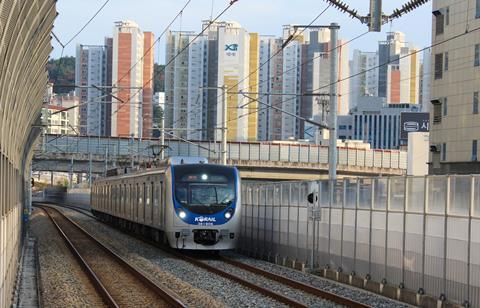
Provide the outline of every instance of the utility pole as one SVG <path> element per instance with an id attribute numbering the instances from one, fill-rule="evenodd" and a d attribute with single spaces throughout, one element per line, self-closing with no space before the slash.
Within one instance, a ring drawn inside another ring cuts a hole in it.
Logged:
<path id="1" fill-rule="evenodd" d="M 163 160 L 165 157 L 165 155 L 164 151 L 166 150 L 165 147 L 165 130 L 164 132 L 165 126 L 165 111 L 162 112 L 161 123 L 161 129 L 162 129 L 160 133 L 161 133 L 160 140 L 160 145 L 162 149 L 162 150 L 160 154 L 160 160 Z"/>
<path id="2" fill-rule="evenodd" d="M 222 88 L 222 153 L 221 162 L 223 165 L 227 165 L 227 127 L 226 123 L 227 119 L 227 87 L 224 85 Z"/>
<path id="3" fill-rule="evenodd" d="M 338 31 L 340 27 L 337 23 L 331 23 L 330 28 L 330 41 L 331 45 L 330 64 L 330 104 L 329 113 L 330 117 L 329 130 L 330 128 L 329 137 L 329 178 L 331 181 L 335 181 L 337 177 L 337 109 L 338 99 L 337 92 L 338 70 L 338 54 L 337 50 L 338 46 Z"/>
<path id="4" fill-rule="evenodd" d="M 221 154 L 220 161 L 221 159 L 221 164 L 226 165 L 227 165 L 227 113 L 227 94 L 228 94 L 226 85 L 221 86 L 223 87 L 200 87 L 198 88 L 203 90 L 214 89 L 221 89 L 222 91 L 222 107 L 221 105 L 222 110 L 221 115 L 222 115 L 221 138 Z M 214 137 L 216 140 L 216 133 L 215 131 Z M 217 118 L 217 122 L 218 124 L 218 120 Z M 215 144 L 216 146 L 216 141 Z"/>

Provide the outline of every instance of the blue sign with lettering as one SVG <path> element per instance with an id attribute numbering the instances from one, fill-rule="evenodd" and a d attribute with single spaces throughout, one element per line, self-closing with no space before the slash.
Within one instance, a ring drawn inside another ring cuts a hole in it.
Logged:
<path id="1" fill-rule="evenodd" d="M 238 51 L 238 44 L 231 44 L 229 45 L 225 45 L 225 51 Z"/>

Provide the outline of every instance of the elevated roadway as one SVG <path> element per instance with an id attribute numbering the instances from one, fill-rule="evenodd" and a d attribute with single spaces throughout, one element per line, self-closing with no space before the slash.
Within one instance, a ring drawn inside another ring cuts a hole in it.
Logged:
<path id="1" fill-rule="evenodd" d="M 159 140 L 143 139 L 101 137 L 46 135 L 42 143 L 38 146 L 33 159 L 33 170 L 61 172 L 102 174 L 108 169 L 114 167 L 127 167 L 133 164 L 147 164 L 153 160 L 152 145 L 159 145 Z M 242 178 L 260 180 L 307 180 L 324 178 L 328 173 L 328 147 L 322 146 L 286 143 L 264 142 L 228 142 L 228 163 L 239 168 Z M 404 175 L 406 170 L 406 152 L 398 151 L 355 149 L 357 148 L 338 148 L 338 172 L 340 177 L 349 176 Z M 200 156 L 208 158 L 210 162 L 219 162 L 220 150 L 220 144 L 213 142 L 198 142 L 188 143 L 176 140 L 166 140 L 165 156 Z"/>

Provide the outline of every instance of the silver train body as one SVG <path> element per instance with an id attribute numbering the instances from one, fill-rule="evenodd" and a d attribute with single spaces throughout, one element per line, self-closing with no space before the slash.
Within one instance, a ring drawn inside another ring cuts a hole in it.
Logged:
<path id="1" fill-rule="evenodd" d="M 241 202 L 240 197 L 240 178 L 236 168 L 224 166 L 198 163 L 191 163 L 185 164 L 168 163 L 165 167 L 153 170 L 104 178 L 93 182 L 91 197 L 92 212 L 99 218 L 139 232 L 169 244 L 173 248 L 195 250 L 226 250 L 235 248 L 240 231 Z"/>

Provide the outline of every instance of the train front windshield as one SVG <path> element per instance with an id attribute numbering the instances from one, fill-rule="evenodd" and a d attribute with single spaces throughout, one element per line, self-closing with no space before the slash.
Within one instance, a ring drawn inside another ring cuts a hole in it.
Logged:
<path id="1" fill-rule="evenodd" d="M 183 207 L 196 214 L 215 214 L 227 208 L 234 202 L 236 197 L 235 186 L 235 176 L 234 169 L 230 167 L 207 165 L 178 165 L 173 167 L 174 179 L 174 189 L 176 201 Z"/>

